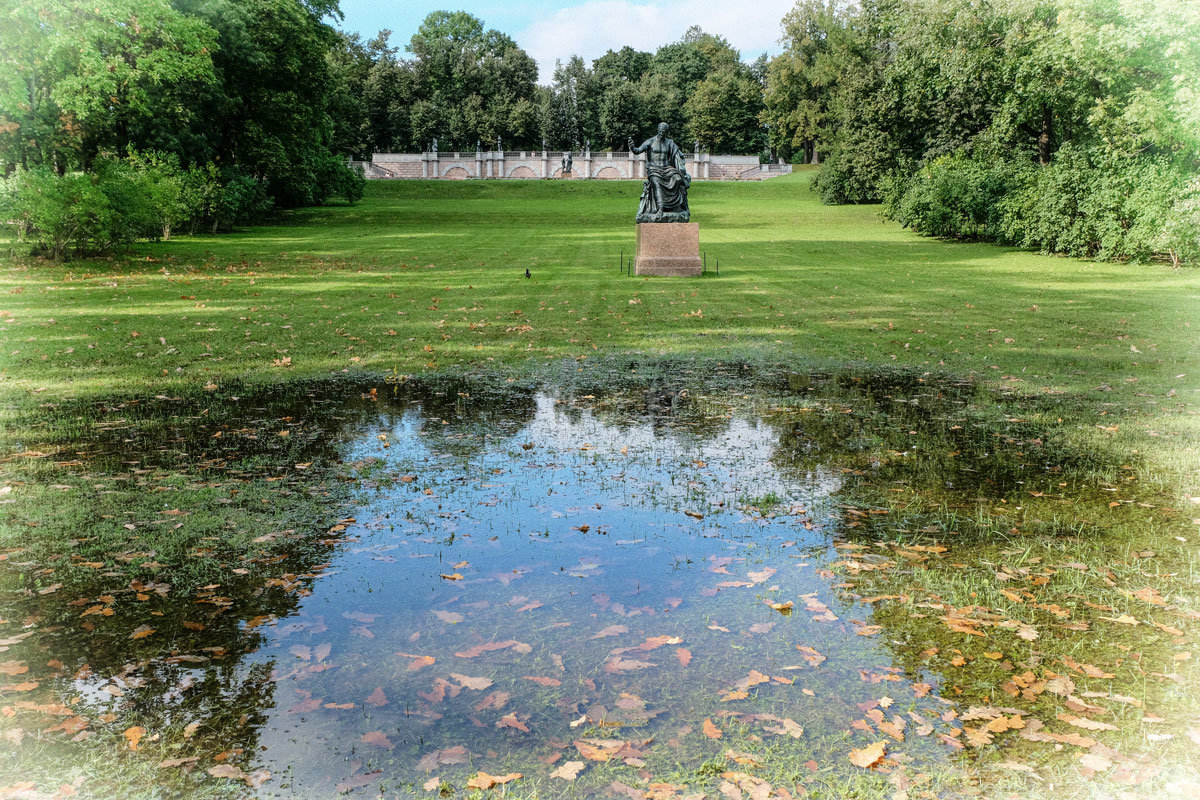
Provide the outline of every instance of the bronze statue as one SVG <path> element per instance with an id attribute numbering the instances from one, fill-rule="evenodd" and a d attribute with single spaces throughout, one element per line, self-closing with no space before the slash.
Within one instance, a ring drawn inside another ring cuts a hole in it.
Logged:
<path id="1" fill-rule="evenodd" d="M 647 153 L 646 174 L 636 219 L 637 223 L 677 222 L 687 222 L 691 219 L 686 195 L 692 179 L 686 171 L 686 156 L 674 141 L 666 136 L 669 126 L 663 121 L 658 127 L 658 134 L 636 147 L 632 136 L 627 140 L 630 151 L 636 154 Z"/>

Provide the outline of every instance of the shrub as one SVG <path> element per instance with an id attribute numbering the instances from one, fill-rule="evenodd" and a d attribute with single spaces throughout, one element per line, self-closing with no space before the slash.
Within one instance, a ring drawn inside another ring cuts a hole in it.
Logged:
<path id="1" fill-rule="evenodd" d="M 1183 194 L 1186 181 L 1183 172 L 1162 158 L 1125 156 L 1096 148 L 1088 148 L 1065 144 L 1049 166 L 1036 170 L 1032 180 L 1000 202 L 1004 239 L 1039 250 L 1101 260 L 1146 260 L 1164 249 L 1162 222 L 1170 218 L 1177 199 Z M 1186 242 L 1186 213 L 1176 218 L 1181 224 L 1173 239 Z"/>
<path id="2" fill-rule="evenodd" d="M 999 201 L 1028 181 L 1032 165 L 1016 164 L 994 158 L 980 157 L 973 158 L 960 151 L 951 155 L 940 157 L 906 178 L 896 175 L 882 182 L 886 214 L 904 225 L 925 234 L 946 238 L 1006 241 Z"/>
<path id="3" fill-rule="evenodd" d="M 262 182 L 252 176 L 237 170 L 231 170 L 223 175 L 223 185 L 220 190 L 214 197 L 210 210 L 213 232 L 220 230 L 230 230 L 234 225 L 259 220 L 273 208 L 273 200 L 267 193 Z"/>
<path id="4" fill-rule="evenodd" d="M 86 250 L 90 242 L 108 239 L 107 231 L 111 225 L 112 210 L 107 196 L 100 190 L 94 177 L 83 173 L 58 174 L 48 166 L 27 170 L 19 170 L 5 180 L 5 195 L 4 223 L 13 229 L 17 240 L 31 242 L 35 251 L 41 251 L 56 259 L 65 259 L 73 243 L 78 251 Z"/>

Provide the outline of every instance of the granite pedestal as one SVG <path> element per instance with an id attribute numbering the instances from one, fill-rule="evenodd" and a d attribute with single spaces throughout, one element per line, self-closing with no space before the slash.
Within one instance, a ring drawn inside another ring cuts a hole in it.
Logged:
<path id="1" fill-rule="evenodd" d="M 660 276 L 697 277 L 702 274 L 703 266 L 699 253 L 698 223 L 639 223 L 637 227 L 637 246 L 635 268 L 635 275 Z"/>

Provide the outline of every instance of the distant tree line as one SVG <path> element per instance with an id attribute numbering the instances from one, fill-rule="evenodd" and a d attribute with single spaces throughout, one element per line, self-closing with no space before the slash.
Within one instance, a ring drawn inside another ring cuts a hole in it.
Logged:
<path id="1" fill-rule="evenodd" d="M 767 66 L 764 121 L 769 125 L 771 144 L 784 156 L 803 162 L 823 161 L 816 185 L 826 203 L 883 202 L 887 214 L 918 231 L 942 237 L 987 240 L 1092 258 L 1126 260 L 1166 256 L 1177 264 L 1200 260 L 1200 7 L 1190 0 L 1165 0 L 1152 4 L 1120 0 L 861 0 L 853 4 L 828 0 L 801 0 L 783 21 L 785 50 Z"/>
<path id="2" fill-rule="evenodd" d="M 356 34 L 343 34 L 332 55 L 338 112 L 335 116 L 335 140 L 342 151 L 364 159 L 374 152 L 411 152 L 426 149 L 436 136 L 442 150 L 492 149 L 498 136 L 506 149 L 538 149 L 544 140 L 550 149 L 563 150 L 590 144 L 594 150 L 623 149 L 628 136 L 650 136 L 659 121 L 671 122 L 673 138 L 687 143 L 697 139 L 714 152 L 757 153 L 768 143 L 761 121 L 766 56 L 749 65 L 724 38 L 691 28 L 681 40 L 650 53 L 627 47 L 607 53 L 589 64 L 577 55 L 557 64 L 550 86 L 539 86 L 537 63 L 506 34 L 484 28 L 482 21 L 467 13 L 439 11 L 428 15 L 406 47 L 407 57 L 391 42 L 387 29 L 365 42 Z"/>

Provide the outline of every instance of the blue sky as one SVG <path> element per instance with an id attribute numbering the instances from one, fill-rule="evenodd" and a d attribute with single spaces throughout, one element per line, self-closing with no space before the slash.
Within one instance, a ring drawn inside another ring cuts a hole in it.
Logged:
<path id="1" fill-rule="evenodd" d="M 345 18 L 340 27 L 370 37 L 384 27 L 393 30 L 392 43 L 405 46 L 425 16 L 433 10 L 464 10 L 482 19 L 486 27 L 498 29 L 512 36 L 539 64 L 543 84 L 550 80 L 555 60 L 578 54 L 589 60 L 627 44 L 651 52 L 660 45 L 678 40 L 691 24 L 700 25 L 704 30 L 725 36 L 747 61 L 764 52 L 779 52 L 780 21 L 795 0 L 756 0 L 751 10 L 736 0 L 552 0 L 548 2 L 499 2 L 495 0 L 458 0 L 450 3 L 406 2 L 399 0 L 340 0 Z"/>

